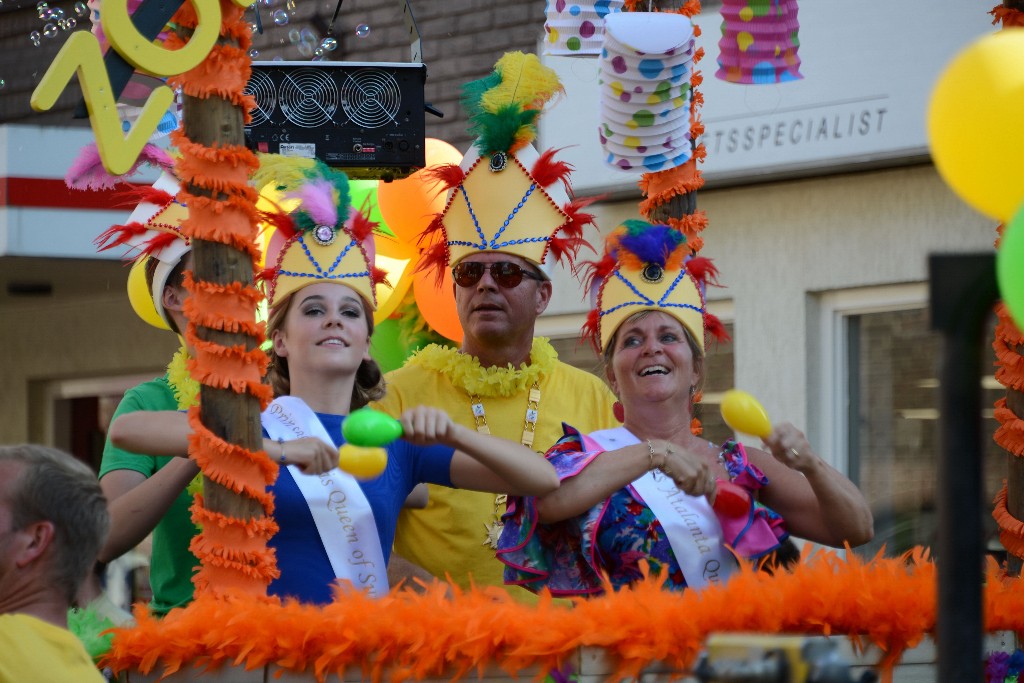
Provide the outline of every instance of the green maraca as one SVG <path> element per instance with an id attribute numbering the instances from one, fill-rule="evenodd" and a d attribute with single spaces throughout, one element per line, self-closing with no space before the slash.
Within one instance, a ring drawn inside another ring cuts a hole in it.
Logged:
<path id="1" fill-rule="evenodd" d="M 339 449 L 339 468 L 358 479 L 366 480 L 375 478 L 383 472 L 387 464 L 387 453 L 384 447 L 403 435 L 403 429 L 399 421 L 381 412 L 368 408 L 361 408 L 351 413 L 342 424 L 342 433 L 346 441 Z"/>

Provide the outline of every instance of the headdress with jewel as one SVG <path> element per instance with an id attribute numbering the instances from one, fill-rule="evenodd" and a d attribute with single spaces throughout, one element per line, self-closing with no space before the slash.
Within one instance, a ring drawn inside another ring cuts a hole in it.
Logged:
<path id="1" fill-rule="evenodd" d="M 363 297 L 371 309 L 376 309 L 376 284 L 386 283 L 386 273 L 374 265 L 375 257 L 373 231 L 376 224 L 350 206 L 348 180 L 346 176 L 318 161 L 293 162 L 283 157 L 263 155 L 260 168 L 252 180 L 260 187 L 272 181 L 284 196 L 283 203 L 298 202 L 294 209 L 263 213 L 263 219 L 275 229 L 269 241 L 266 258 L 267 268 L 259 274 L 265 283 L 268 307 L 274 308 L 296 291 L 312 284 L 330 282 L 347 285 Z"/>
<path id="2" fill-rule="evenodd" d="M 437 269 L 438 273 L 477 252 L 500 252 L 514 254 L 538 266 L 543 274 L 554 261 L 565 259 L 570 268 L 583 241 L 583 227 L 593 222 L 593 216 L 580 210 L 593 200 L 571 199 L 570 165 L 554 160 L 555 149 L 540 154 L 531 144 L 537 135 L 537 120 L 544 106 L 563 89 L 554 71 L 542 65 L 535 55 L 512 51 L 501 58 L 490 76 L 464 85 L 462 101 L 471 123 L 469 130 L 477 139 L 458 167 L 453 164 L 433 168 L 429 174 L 450 192 L 447 204 L 422 235 L 421 241 L 427 245 L 419 269 Z"/>
<path id="3" fill-rule="evenodd" d="M 728 336 L 721 322 L 706 310 L 705 285 L 717 276 L 717 271 L 709 259 L 701 257 L 691 257 L 684 234 L 666 225 L 653 225 L 641 220 L 627 220 L 606 237 L 605 252 L 601 260 L 590 264 L 587 281 L 595 303 L 582 330 L 582 337 L 590 340 L 600 352 L 604 350 L 618 327 L 630 316 L 644 310 L 662 311 L 676 318 L 690 332 L 703 352 L 707 335 L 724 341 Z"/>
<path id="4" fill-rule="evenodd" d="M 129 278 L 129 288 L 134 276 L 144 271 L 150 258 L 157 261 L 149 294 L 157 316 L 152 316 L 150 311 L 141 309 L 150 303 L 130 296 L 134 310 L 144 320 L 164 329 L 171 329 L 171 320 L 162 304 L 163 290 L 171 273 L 190 250 L 190 244 L 181 231 L 181 225 L 188 215 L 187 207 L 178 198 L 180 186 L 176 178 L 166 171 L 150 186 L 144 186 L 127 193 L 131 200 L 139 202 L 125 225 L 113 225 L 95 240 L 100 251 L 122 246 L 127 248 L 126 258 L 134 260 L 133 273 Z"/>

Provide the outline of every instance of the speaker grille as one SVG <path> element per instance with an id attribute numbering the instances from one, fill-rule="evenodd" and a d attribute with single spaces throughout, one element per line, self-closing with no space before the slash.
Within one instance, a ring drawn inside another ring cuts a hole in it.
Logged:
<path id="1" fill-rule="evenodd" d="M 324 70 L 310 69 L 296 69 L 285 75 L 280 88 L 280 105 L 282 113 L 289 122 L 301 128 L 314 128 L 329 124 L 338 108 L 339 92 L 334 82 Z"/>
<path id="2" fill-rule="evenodd" d="M 394 123 L 402 104 L 402 94 L 397 80 L 392 74 L 380 69 L 362 69 L 345 75 L 341 87 L 341 98 L 343 110 L 350 121 L 354 124 L 368 128 L 375 128 Z"/>

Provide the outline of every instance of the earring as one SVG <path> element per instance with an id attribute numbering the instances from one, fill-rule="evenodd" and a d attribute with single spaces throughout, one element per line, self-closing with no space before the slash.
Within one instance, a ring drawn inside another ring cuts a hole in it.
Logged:
<path id="1" fill-rule="evenodd" d="M 613 412 L 614 416 L 620 423 L 624 423 L 625 414 L 623 405 L 620 401 L 616 400 L 613 404 Z"/>

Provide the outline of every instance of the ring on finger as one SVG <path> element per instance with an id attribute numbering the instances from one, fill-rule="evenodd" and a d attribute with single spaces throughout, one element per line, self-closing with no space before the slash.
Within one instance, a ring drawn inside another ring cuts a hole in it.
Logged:
<path id="1" fill-rule="evenodd" d="M 788 450 L 790 455 L 795 458 L 800 456 L 800 455 L 799 451 L 795 448 L 789 448 Z"/>

